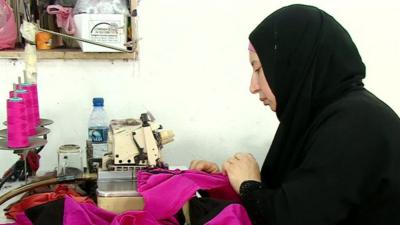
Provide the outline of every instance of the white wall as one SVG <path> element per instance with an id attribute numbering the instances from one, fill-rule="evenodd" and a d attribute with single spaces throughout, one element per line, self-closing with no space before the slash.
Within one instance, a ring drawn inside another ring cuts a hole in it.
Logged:
<path id="1" fill-rule="evenodd" d="M 243 1 L 217 0 L 142 0 L 139 7 L 140 19 L 141 56 L 139 61 L 44 60 L 39 62 L 38 67 L 39 75 L 38 79 L 41 111 L 42 117 L 51 119 L 56 122 L 50 126 L 49 142 L 42 154 L 42 169 L 50 169 L 56 166 L 56 151 L 61 144 L 73 143 L 84 147 L 88 118 L 91 108 L 91 97 L 102 95 L 105 99 L 106 109 L 110 118 L 138 117 L 142 111 L 150 110 L 165 128 L 175 130 L 176 140 L 164 148 L 164 156 L 167 162 L 174 165 L 187 165 L 192 159 L 201 158 L 215 161 L 219 163 L 236 151 L 251 151 L 262 164 L 278 123 L 275 115 L 262 105 L 255 96 L 251 96 L 248 91 L 251 69 L 248 63 L 247 49 L 248 35 L 256 25 L 270 13 L 280 7 L 296 1 L 277 1 L 253 0 Z M 399 25 L 400 17 L 400 4 L 393 1 L 366 2 L 334 1 L 304 1 L 303 3 L 316 5 L 333 15 L 349 31 L 357 45 L 367 67 L 366 86 L 400 114 L 400 106 L 398 86 L 399 81 L 400 37 Z M 0 120 L 5 120 L 6 116 L 5 100 L 12 85 L 22 73 L 23 62 L 3 59 L 0 63 Z M 10 153 L 0 152 L 0 171 L 4 171 L 17 157 Z"/>

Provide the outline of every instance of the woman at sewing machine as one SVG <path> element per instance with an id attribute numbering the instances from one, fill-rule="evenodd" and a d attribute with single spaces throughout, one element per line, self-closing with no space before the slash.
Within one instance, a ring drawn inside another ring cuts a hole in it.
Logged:
<path id="1" fill-rule="evenodd" d="M 347 224 L 400 224 L 400 175 L 400 120 L 390 107 L 364 88 L 362 80 L 365 76 L 365 67 L 356 47 L 347 31 L 332 17 L 318 8 L 301 5 L 292 5 L 278 10 L 261 22 L 249 36 L 250 43 L 249 48 L 250 62 L 253 69 L 250 85 L 250 92 L 258 97 L 264 105 L 268 106 L 275 112 L 280 123 L 269 151 L 261 169 L 252 155 L 248 153 L 237 153 L 222 164 L 222 170 L 229 178 L 231 185 L 240 196 L 253 224 L 289 225 L 294 224 L 314 225 Z M 220 171 L 218 166 L 214 163 L 202 160 L 191 161 L 190 168 L 207 171 L 211 173 Z"/>

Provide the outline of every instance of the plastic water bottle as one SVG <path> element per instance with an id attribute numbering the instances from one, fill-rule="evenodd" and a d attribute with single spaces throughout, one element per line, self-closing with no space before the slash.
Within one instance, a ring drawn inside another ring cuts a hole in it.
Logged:
<path id="1" fill-rule="evenodd" d="M 89 118 L 88 133 L 89 138 L 92 142 L 93 148 L 93 158 L 102 158 L 107 151 L 108 128 L 109 125 L 107 115 L 104 109 L 104 98 L 93 98 L 93 109 Z"/>

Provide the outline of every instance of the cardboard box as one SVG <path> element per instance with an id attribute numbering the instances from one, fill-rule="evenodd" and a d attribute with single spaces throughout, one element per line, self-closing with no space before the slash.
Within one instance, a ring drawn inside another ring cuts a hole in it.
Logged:
<path id="1" fill-rule="evenodd" d="M 123 15 L 119 14 L 78 14 L 74 16 L 74 20 L 76 27 L 76 31 L 75 36 L 110 45 L 117 47 L 126 49 L 126 46 L 124 46 L 127 40 L 127 17 Z M 111 49 L 88 43 L 79 41 L 79 44 L 83 52 L 118 52 L 117 50 Z"/>

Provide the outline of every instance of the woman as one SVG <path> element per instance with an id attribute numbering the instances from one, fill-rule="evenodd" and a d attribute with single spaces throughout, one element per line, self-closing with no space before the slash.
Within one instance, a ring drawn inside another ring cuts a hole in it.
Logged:
<path id="1" fill-rule="evenodd" d="M 254 224 L 266 224 L 283 225 L 300 224 L 309 225 L 356 224 L 369 225 L 400 224 L 400 121 L 398 116 L 384 103 L 364 88 L 362 80 L 365 76 L 365 68 L 357 49 L 346 30 L 332 17 L 318 8 L 302 5 L 292 5 L 278 10 L 266 18 L 250 35 L 250 60 L 254 71 L 251 80 L 250 91 L 254 94 L 258 94 L 261 101 L 275 111 L 280 123 L 272 144 L 260 172 L 257 162 L 249 153 L 237 153 L 223 164 L 223 170 L 227 175 L 234 189 L 238 192 Z M 192 161 L 190 168 L 212 172 L 218 171 L 218 166 L 214 163 L 203 161 Z"/>

